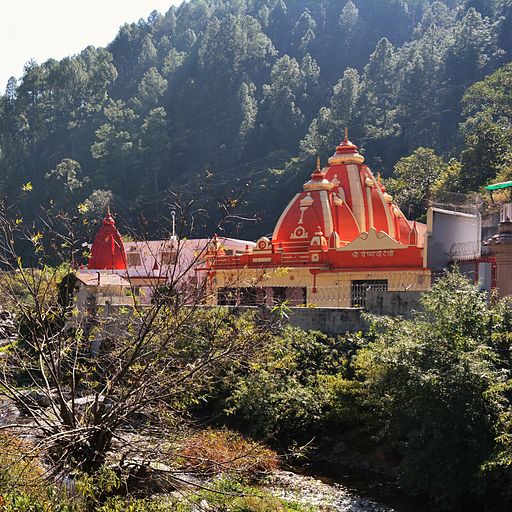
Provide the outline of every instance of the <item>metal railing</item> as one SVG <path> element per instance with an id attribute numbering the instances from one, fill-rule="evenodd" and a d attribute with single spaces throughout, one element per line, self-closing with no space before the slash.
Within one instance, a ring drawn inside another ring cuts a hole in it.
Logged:
<path id="1" fill-rule="evenodd" d="M 217 297 L 219 304 L 236 305 L 265 305 L 269 306 L 286 301 L 287 305 L 300 306 L 317 306 L 341 308 L 352 307 L 366 307 L 366 294 L 368 290 L 385 292 L 392 290 L 397 292 L 420 291 L 429 288 L 431 279 L 429 273 L 403 271 L 395 273 L 387 279 L 380 279 L 378 274 L 370 274 L 363 279 L 357 280 L 341 280 L 337 283 L 326 286 L 319 284 L 313 287 L 311 282 L 307 286 L 283 287 L 255 287 L 251 289 L 233 286 L 219 289 Z M 281 294 L 275 291 L 280 288 Z"/>
<path id="2" fill-rule="evenodd" d="M 365 307 L 366 303 L 367 291 L 379 291 L 388 292 L 388 280 L 374 280 L 372 281 L 353 281 L 351 284 L 351 307 Z"/>

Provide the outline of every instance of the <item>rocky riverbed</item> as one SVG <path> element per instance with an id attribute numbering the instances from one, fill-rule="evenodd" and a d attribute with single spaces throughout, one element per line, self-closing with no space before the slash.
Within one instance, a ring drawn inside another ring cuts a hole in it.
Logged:
<path id="1" fill-rule="evenodd" d="M 416 512 L 426 512 L 424 508 L 400 504 L 400 500 L 395 500 L 397 492 L 389 482 L 379 481 L 377 475 L 373 478 L 369 472 L 364 472 L 365 479 L 355 478 L 353 474 L 344 474 L 337 477 L 332 475 L 332 467 L 326 472 L 329 476 L 321 475 L 321 470 L 317 468 L 309 468 L 310 474 L 301 474 L 304 468 L 292 468 L 294 471 L 274 470 L 261 489 L 276 497 L 310 506 L 315 510 L 323 512 L 408 512 L 412 509 Z M 0 425 L 4 426 L 13 424 L 22 425 L 30 424 L 30 419 L 22 415 L 16 406 L 10 401 L 6 399 L 0 399 Z M 202 485 L 209 486 L 208 480 L 203 482 L 199 481 Z M 196 481 L 191 477 L 190 484 Z"/>
<path id="2" fill-rule="evenodd" d="M 321 511 L 330 512 L 392 512 L 396 509 L 380 504 L 370 499 L 360 496 L 353 491 L 337 483 L 329 484 L 310 476 L 301 475 L 288 471 L 274 471 L 266 490 L 277 497 L 310 505 Z"/>

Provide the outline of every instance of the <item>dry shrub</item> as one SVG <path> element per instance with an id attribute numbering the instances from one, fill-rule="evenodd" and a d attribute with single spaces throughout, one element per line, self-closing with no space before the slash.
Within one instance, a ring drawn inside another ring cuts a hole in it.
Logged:
<path id="1" fill-rule="evenodd" d="M 22 494 L 30 496 L 39 497 L 45 494 L 46 484 L 44 477 L 44 470 L 39 459 L 38 454 L 30 443 L 12 435 L 7 433 L 0 433 L 0 493 L 5 494 Z"/>
<path id="2" fill-rule="evenodd" d="M 217 430 L 207 429 L 194 434 L 186 439 L 181 448 L 180 459 L 184 467 L 188 470 L 208 475 L 221 473 L 238 474 L 244 477 L 255 478 L 269 472 L 278 467 L 279 461 L 277 454 L 273 451 L 254 441 L 245 438 L 238 434 L 228 430 Z"/>

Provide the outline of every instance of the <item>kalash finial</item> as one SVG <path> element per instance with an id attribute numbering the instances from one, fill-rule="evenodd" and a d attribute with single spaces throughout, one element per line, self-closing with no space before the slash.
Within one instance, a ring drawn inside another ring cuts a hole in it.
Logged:
<path id="1" fill-rule="evenodd" d="M 358 149 L 356 145 L 349 141 L 348 136 L 348 129 L 349 128 L 345 127 L 344 132 L 344 139 L 336 148 L 335 154 L 328 159 L 329 166 L 347 164 L 354 164 L 361 165 L 364 161 L 364 157 L 358 153 Z"/>
<path id="2" fill-rule="evenodd" d="M 304 184 L 304 190 L 308 191 L 321 190 L 331 190 L 334 185 L 330 181 L 326 179 L 322 172 L 321 167 L 320 156 L 317 156 L 317 162 L 315 171 L 311 175 L 311 180 L 310 180 Z"/>
<path id="3" fill-rule="evenodd" d="M 114 226 L 115 224 L 114 218 L 112 217 L 109 204 L 108 206 L 107 204 L 107 212 L 105 217 L 103 221 L 103 225 L 110 225 Z"/>

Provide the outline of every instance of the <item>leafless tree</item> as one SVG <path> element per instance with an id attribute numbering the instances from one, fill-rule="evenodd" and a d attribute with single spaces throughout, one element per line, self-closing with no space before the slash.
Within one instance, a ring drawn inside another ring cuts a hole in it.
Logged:
<path id="1" fill-rule="evenodd" d="M 110 308 L 96 307 L 93 316 L 77 309 L 75 299 L 76 280 L 74 269 L 81 243 L 74 233 L 72 220 L 64 217 L 59 225 L 46 219 L 40 229 L 25 227 L 13 211 L 3 208 L 0 212 L 0 299 L 3 306 L 16 313 L 18 333 L 16 341 L 10 344 L 0 362 L 0 394 L 17 405 L 24 415 L 1 428 L 15 429 L 23 436 L 32 435 L 36 447 L 46 457 L 52 474 L 61 475 L 76 471 L 91 475 L 114 460 L 121 469 L 146 464 L 149 456 L 165 474 L 169 474 L 169 441 L 184 424 L 184 412 L 200 393 L 222 376 L 223 368 L 255 351 L 268 335 L 270 326 L 201 306 L 208 292 L 207 279 L 198 284 L 193 302 L 180 283 L 204 255 L 198 253 L 185 268 L 170 266 L 166 271 L 166 293 L 154 294 L 155 298 L 150 304 L 140 305 L 132 288 L 132 304 Z M 25 262 L 20 256 L 20 248 L 31 255 L 31 262 Z M 57 254 L 59 266 L 48 264 Z M 183 210 L 185 219 L 191 212 Z M 178 238 L 176 250 L 181 251 Z"/>

